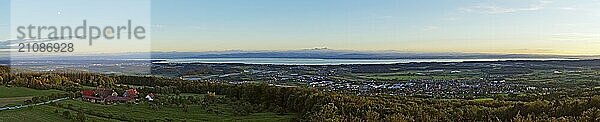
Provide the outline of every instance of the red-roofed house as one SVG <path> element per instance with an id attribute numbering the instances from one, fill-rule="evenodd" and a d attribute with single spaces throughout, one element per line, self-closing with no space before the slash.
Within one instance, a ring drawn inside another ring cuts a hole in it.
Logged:
<path id="1" fill-rule="evenodd" d="M 93 96 L 94 95 L 94 91 L 90 90 L 83 90 L 85 91 L 81 91 L 81 94 L 84 96 Z"/>
<path id="2" fill-rule="evenodd" d="M 122 95 L 125 97 L 135 98 L 138 97 L 139 92 L 135 89 L 130 89 L 126 90 L 126 92 Z"/>
<path id="3" fill-rule="evenodd" d="M 118 96 L 118 95 L 114 90 L 103 88 L 98 88 L 95 90 L 87 90 L 81 91 L 82 97 L 83 100 L 93 102 L 107 103 L 126 102 L 133 102 L 138 95 L 139 94 L 136 89 L 130 89 L 126 90 L 123 96 Z"/>

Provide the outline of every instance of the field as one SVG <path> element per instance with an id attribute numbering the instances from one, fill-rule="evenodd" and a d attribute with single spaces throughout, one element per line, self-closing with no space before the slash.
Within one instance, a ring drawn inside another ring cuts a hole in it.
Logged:
<path id="1" fill-rule="evenodd" d="M 47 96 L 56 93 L 60 93 L 63 91 L 55 90 L 37 90 L 28 88 L 20 87 L 10 87 L 0 86 L 0 98 L 19 97 L 41 96 Z"/>
<path id="2" fill-rule="evenodd" d="M 105 118 L 124 119 L 131 119 L 154 120 L 158 119 L 158 120 L 199 121 L 210 121 L 223 120 L 234 121 L 232 120 L 241 121 L 284 121 L 293 116 L 287 115 L 278 115 L 271 113 L 262 113 L 252 114 L 248 116 L 234 116 L 231 112 L 233 108 L 226 105 L 220 105 L 204 107 L 200 106 L 189 106 L 187 112 L 183 108 L 177 107 L 166 107 L 152 108 L 147 104 L 137 104 L 133 105 L 129 104 L 111 105 L 105 105 L 93 104 L 86 102 L 71 100 L 60 102 L 63 105 L 72 105 L 72 109 L 83 109 L 87 111 L 93 111 L 96 113 L 102 113 L 102 116 L 109 116 Z"/>
<path id="3" fill-rule="evenodd" d="M 448 80 L 461 79 L 468 78 L 468 77 L 455 74 L 451 75 L 443 75 L 437 74 L 431 75 L 427 75 L 412 73 L 399 72 L 397 73 L 369 73 L 371 74 L 364 73 L 360 74 L 356 74 L 359 78 L 375 80 L 381 80 L 385 81 L 394 80 L 404 81 L 411 80 Z"/>
<path id="4" fill-rule="evenodd" d="M 275 113 L 256 113 L 244 116 L 237 116 L 233 114 L 234 107 L 226 104 L 214 104 L 206 106 L 196 105 L 189 105 L 184 108 L 180 106 L 168 106 L 152 107 L 148 103 L 130 104 L 108 105 L 97 104 L 76 100 L 64 100 L 52 105 L 49 104 L 24 108 L 13 110 L 0 111 L 0 121 L 68 121 L 75 120 L 80 112 L 83 111 L 86 121 L 117 121 L 140 120 L 184 121 L 290 121 L 295 115 L 279 115 Z M 22 102 L 35 96 L 47 96 L 56 93 L 61 93 L 64 91 L 54 90 L 38 90 L 20 87 L 8 87 L 0 86 L 0 106 L 8 105 L 10 106 L 24 103 Z M 195 96 L 200 97 L 204 95 L 196 94 L 184 94 L 180 96 Z M 70 117 L 65 116 L 65 111 L 70 112 Z"/>
<path id="5" fill-rule="evenodd" d="M 24 108 L 16 110 L 2 111 L 0 111 L 0 120 L 2 121 L 13 122 L 25 121 L 30 122 L 34 121 L 38 122 L 42 122 L 67 121 L 71 121 L 63 116 L 61 112 L 68 111 L 71 113 L 77 113 L 74 111 L 70 110 L 56 107 L 47 105 L 42 105 L 40 106 L 39 106 Z M 116 121 L 118 120 L 114 120 L 88 115 L 85 116 L 90 120 L 103 121 Z M 56 113 L 57 109 L 60 113 Z"/>
<path id="6" fill-rule="evenodd" d="M 198 106 L 189 106 L 187 112 L 179 107 L 168 107 L 152 108 L 147 104 L 131 104 L 109 105 L 103 105 L 90 103 L 77 100 L 67 100 L 58 102 L 59 105 L 44 105 L 14 110 L 4 111 L 0 111 L 0 120 L 7 121 L 62 121 L 69 120 L 63 114 L 64 111 L 70 111 L 72 116 L 76 116 L 78 112 L 82 110 L 85 111 L 86 121 L 109 121 L 144 120 L 178 121 L 291 121 L 289 120 L 295 116 L 292 115 L 278 115 L 274 113 L 257 113 L 246 116 L 236 116 L 231 113 L 232 107 L 224 105 L 220 105 L 204 107 Z"/>
<path id="7" fill-rule="evenodd" d="M 21 87 L 10 87 L 0 86 L 0 107 L 3 106 L 11 104 L 20 104 L 24 101 L 36 96 L 47 96 L 56 93 L 62 93 L 62 91 L 56 90 L 38 90 Z"/>

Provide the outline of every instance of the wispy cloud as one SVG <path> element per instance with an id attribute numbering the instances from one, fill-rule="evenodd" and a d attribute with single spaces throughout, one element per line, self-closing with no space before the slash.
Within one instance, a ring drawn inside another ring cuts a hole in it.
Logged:
<path id="1" fill-rule="evenodd" d="M 449 21 L 459 20 L 458 19 L 457 17 L 444 17 L 446 18 L 442 18 L 442 20 Z"/>
<path id="2" fill-rule="evenodd" d="M 580 42 L 584 41 L 595 42 L 600 42 L 600 36 L 599 34 L 587 33 L 558 33 L 560 34 L 555 34 L 551 36 L 551 40 L 558 41 L 576 41 Z"/>
<path id="3" fill-rule="evenodd" d="M 423 29 L 425 31 L 431 31 L 439 29 L 439 27 L 438 26 L 434 26 L 430 25 L 431 26 L 424 26 Z"/>
<path id="4" fill-rule="evenodd" d="M 576 10 L 579 8 L 571 7 L 562 7 L 558 9 L 565 10 Z"/>
<path id="5" fill-rule="evenodd" d="M 508 52 L 519 53 L 554 53 L 558 52 L 557 50 L 553 49 L 544 49 L 546 48 L 541 49 L 537 49 L 533 48 L 535 49 L 515 49 L 511 51 Z"/>
<path id="6" fill-rule="evenodd" d="M 553 2 L 546 0 L 542 0 L 532 4 L 531 4 L 525 7 L 510 7 L 506 6 L 490 5 L 484 5 L 482 4 L 468 7 L 460 8 L 459 7 L 459 11 L 464 12 L 473 12 L 489 14 L 496 14 L 509 13 L 513 13 L 527 11 L 535 11 L 544 9 L 547 5 L 548 4 Z"/>

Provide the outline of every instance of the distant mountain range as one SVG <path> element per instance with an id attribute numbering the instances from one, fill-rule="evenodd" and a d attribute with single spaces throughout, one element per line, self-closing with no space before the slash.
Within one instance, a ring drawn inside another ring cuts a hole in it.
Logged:
<path id="1" fill-rule="evenodd" d="M 340 50 L 335 50 L 318 48 L 316 49 L 293 50 L 283 51 L 225 51 L 203 52 L 153 52 L 152 57 L 156 59 L 192 58 L 295 58 L 328 59 L 485 59 L 508 58 L 579 58 L 571 56 L 570 57 L 555 55 L 544 55 L 522 54 L 494 54 L 472 53 L 428 53 L 408 52 L 386 51 L 362 51 Z"/>
<path id="2" fill-rule="evenodd" d="M 293 58 L 316 59 L 499 59 L 522 58 L 570 58 L 589 59 L 591 58 L 598 59 L 599 56 L 572 56 L 550 55 L 520 54 L 496 54 L 474 53 L 433 53 L 411 52 L 387 51 L 363 51 L 341 50 L 335 50 L 323 48 L 318 48 L 314 49 L 293 50 L 279 51 L 243 51 L 239 50 L 223 51 L 195 52 L 153 52 L 149 55 L 148 53 L 107 53 L 88 55 L 66 56 L 28 56 L 21 59 L 41 59 L 76 60 L 86 59 L 84 60 L 109 59 L 147 59 L 151 57 L 153 59 L 180 59 L 203 58 Z M 9 54 L 0 55 L 0 60 L 5 60 L 8 58 Z"/>

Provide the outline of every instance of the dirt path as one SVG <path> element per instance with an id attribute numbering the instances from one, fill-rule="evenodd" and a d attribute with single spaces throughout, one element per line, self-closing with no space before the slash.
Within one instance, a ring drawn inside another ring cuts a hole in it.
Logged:
<path id="1" fill-rule="evenodd" d="M 17 103 L 22 103 L 26 100 L 28 100 L 32 98 L 33 97 L 11 97 L 9 98 L 0 98 L 0 107 L 4 106 L 5 105 L 16 103 L 19 104 Z"/>
<path id="2" fill-rule="evenodd" d="M 63 98 L 52 100 L 45 102 L 33 104 L 26 105 L 22 105 L 16 106 L 6 107 L 0 108 L 0 111 L 9 110 L 11 110 L 23 108 L 34 106 L 42 105 L 50 103 L 59 101 L 63 100 L 68 99 L 68 97 L 64 97 L 66 98 Z"/>

